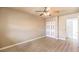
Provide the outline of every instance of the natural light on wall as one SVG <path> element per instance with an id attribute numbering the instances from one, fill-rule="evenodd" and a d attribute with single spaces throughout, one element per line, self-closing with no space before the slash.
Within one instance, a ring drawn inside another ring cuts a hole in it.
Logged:
<path id="1" fill-rule="evenodd" d="M 68 39 L 75 44 L 79 43 L 78 42 L 78 18 L 69 18 L 68 20 L 67 18 L 66 26 L 66 30 L 67 34 L 66 34 Z"/>
<path id="2" fill-rule="evenodd" d="M 16 41 L 16 39 L 23 40 L 21 39 L 26 39 L 27 37 L 26 30 L 19 26 L 12 24 L 8 24 L 7 34 L 6 34 L 8 38 L 12 39 L 12 40 Z"/>

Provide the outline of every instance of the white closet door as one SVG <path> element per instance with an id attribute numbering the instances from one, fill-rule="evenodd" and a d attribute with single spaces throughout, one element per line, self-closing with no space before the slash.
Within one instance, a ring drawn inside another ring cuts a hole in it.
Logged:
<path id="1" fill-rule="evenodd" d="M 46 23 L 46 36 L 51 37 L 51 20 L 47 20 Z"/>
<path id="2" fill-rule="evenodd" d="M 52 24 L 51 29 L 51 37 L 55 38 L 55 21 L 52 20 L 52 22 L 51 26 Z"/>
<path id="3" fill-rule="evenodd" d="M 57 38 L 57 22 L 56 17 L 54 18 L 50 18 L 46 20 L 46 36 L 54 38 Z"/>

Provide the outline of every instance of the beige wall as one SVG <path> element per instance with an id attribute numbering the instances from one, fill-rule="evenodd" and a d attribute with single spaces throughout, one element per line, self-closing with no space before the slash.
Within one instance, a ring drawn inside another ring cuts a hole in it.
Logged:
<path id="1" fill-rule="evenodd" d="M 32 39 L 33 38 L 41 37 L 45 35 L 45 20 L 39 17 L 26 13 L 14 10 L 13 10 L 9 8 L 0 8 L 0 33 L 1 31 L 0 36 L 0 47 L 6 46 L 16 43 L 21 42 Z"/>
<path id="2" fill-rule="evenodd" d="M 66 17 L 64 16 L 59 16 L 59 39 L 60 39 L 64 40 L 66 37 Z"/>

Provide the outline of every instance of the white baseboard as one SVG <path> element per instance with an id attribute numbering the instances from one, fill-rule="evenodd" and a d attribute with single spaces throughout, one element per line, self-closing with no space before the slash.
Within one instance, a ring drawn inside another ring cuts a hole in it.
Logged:
<path id="1" fill-rule="evenodd" d="M 59 40 L 65 40 L 65 38 L 59 38 L 55 37 L 45 36 L 48 37 L 53 38 Z"/>
<path id="2" fill-rule="evenodd" d="M 2 50 L 13 47 L 17 45 L 18 45 L 29 42 L 35 40 L 45 37 L 46 36 L 41 36 L 43 37 L 39 37 L 32 39 L 22 42 L 11 45 L 0 48 L 0 50 Z"/>

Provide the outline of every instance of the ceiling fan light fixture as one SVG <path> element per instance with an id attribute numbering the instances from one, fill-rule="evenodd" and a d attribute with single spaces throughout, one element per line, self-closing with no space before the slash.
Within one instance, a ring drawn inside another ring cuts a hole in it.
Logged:
<path id="1" fill-rule="evenodd" d="M 47 15 L 50 15 L 49 11 L 48 13 L 47 11 Z"/>
<path id="2" fill-rule="evenodd" d="M 49 12 L 45 12 L 44 14 L 45 16 L 49 16 L 51 14 Z"/>
<path id="3" fill-rule="evenodd" d="M 42 16 L 50 16 L 51 15 L 50 12 L 50 8 L 44 7 L 44 10 L 42 11 L 35 11 L 38 12 L 43 12 L 39 15 Z"/>
<path id="4" fill-rule="evenodd" d="M 48 16 L 46 15 L 48 14 L 44 13 L 45 16 Z"/>

